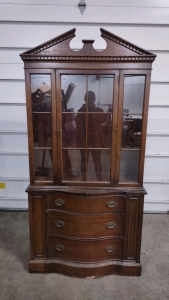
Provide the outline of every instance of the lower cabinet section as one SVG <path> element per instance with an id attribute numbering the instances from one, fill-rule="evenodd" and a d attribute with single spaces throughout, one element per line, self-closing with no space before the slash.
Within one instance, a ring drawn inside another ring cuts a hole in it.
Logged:
<path id="1" fill-rule="evenodd" d="M 59 258 L 67 260 L 83 262 L 89 262 L 104 261 L 112 259 L 117 260 L 122 258 L 122 251 L 123 239 L 117 239 L 95 240 L 91 240 L 93 241 L 85 240 L 81 241 L 77 240 L 66 239 L 57 237 L 48 237 L 48 258 Z"/>
<path id="2" fill-rule="evenodd" d="M 29 192 L 30 239 L 31 243 L 31 259 L 29 265 L 29 271 L 43 273 L 54 272 L 77 277 L 95 277 L 113 274 L 137 276 L 141 275 L 140 255 L 144 191 L 141 194 L 128 192 L 120 194 L 112 190 L 112 195 L 102 195 L 92 192 L 85 195 L 69 193 L 43 192 L 33 193 Z"/>

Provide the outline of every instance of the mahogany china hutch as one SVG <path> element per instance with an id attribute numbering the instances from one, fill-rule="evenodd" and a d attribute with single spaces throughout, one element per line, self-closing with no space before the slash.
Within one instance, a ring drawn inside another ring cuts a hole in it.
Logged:
<path id="1" fill-rule="evenodd" d="M 75 28 L 33 49 L 21 54 L 25 70 L 26 93 L 29 147 L 30 183 L 28 187 L 31 258 L 29 264 L 29 271 L 45 273 L 54 272 L 77 277 L 97 277 L 112 274 L 141 276 L 140 253 L 144 196 L 146 192 L 143 186 L 143 175 L 149 94 L 151 70 L 155 55 L 101 28 L 101 35 L 107 44 L 106 49 L 99 51 L 95 50 L 93 46 L 94 40 L 83 40 L 83 46 L 81 50 L 77 51 L 72 50 L 69 45 L 75 34 Z"/>

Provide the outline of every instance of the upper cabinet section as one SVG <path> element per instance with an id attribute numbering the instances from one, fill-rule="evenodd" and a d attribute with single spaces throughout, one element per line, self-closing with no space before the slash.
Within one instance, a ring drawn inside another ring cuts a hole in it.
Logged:
<path id="1" fill-rule="evenodd" d="M 152 53 L 145 50 L 117 36 L 103 29 L 100 29 L 102 38 L 106 41 L 107 45 L 106 49 L 102 51 L 98 51 L 93 48 L 93 44 L 94 40 L 82 40 L 84 44 L 81 50 L 77 51 L 73 51 L 70 47 L 70 42 L 75 36 L 75 28 L 49 41 L 21 54 L 22 61 L 65 61 L 90 61 L 98 61 L 98 60 L 106 62 L 126 62 L 130 61 L 135 62 L 153 62 L 156 56 Z"/>
<path id="2" fill-rule="evenodd" d="M 107 45 L 104 51 L 97 51 L 93 46 L 94 40 L 84 40 L 82 49 L 75 51 L 70 48 L 70 42 L 75 36 L 75 28 L 20 55 L 24 62 L 26 81 L 26 89 L 28 120 L 28 127 L 31 183 L 40 184 L 68 185 L 115 186 L 121 185 L 132 186 L 142 186 L 148 108 L 150 80 L 152 65 L 155 55 L 101 28 L 101 35 Z"/>

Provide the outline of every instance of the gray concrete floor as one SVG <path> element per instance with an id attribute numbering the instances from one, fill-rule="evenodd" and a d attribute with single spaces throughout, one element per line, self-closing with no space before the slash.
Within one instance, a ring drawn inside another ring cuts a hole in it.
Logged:
<path id="1" fill-rule="evenodd" d="M 82 279 L 72 278 L 57 274 L 29 274 L 27 266 L 29 259 L 29 243 L 28 220 L 28 212 L 0 212 L 0 300 L 83 300 L 165 300 L 169 300 L 169 215 L 148 214 L 144 215 L 143 229 L 142 252 L 141 260 L 143 268 L 142 277 L 132 277 L 108 276 L 96 279 Z"/>

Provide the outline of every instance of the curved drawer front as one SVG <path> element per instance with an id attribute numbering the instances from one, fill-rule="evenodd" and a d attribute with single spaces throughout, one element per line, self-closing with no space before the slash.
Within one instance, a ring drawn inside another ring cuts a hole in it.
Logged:
<path id="1" fill-rule="evenodd" d="M 59 209 L 72 212 L 86 213 L 117 212 L 121 212 L 125 210 L 125 196 L 111 195 L 113 196 L 85 196 L 87 197 L 81 196 L 75 196 L 59 194 L 49 194 L 47 197 L 47 209 Z"/>
<path id="2" fill-rule="evenodd" d="M 47 215 L 47 230 L 48 234 L 56 234 L 66 236 L 82 238 L 94 238 L 108 236 L 123 236 L 124 222 L 124 215 L 119 213 L 101 214 L 90 215 L 74 214 L 62 212 L 50 211 Z"/>
<path id="3" fill-rule="evenodd" d="M 48 237 L 48 257 L 52 258 L 60 258 L 62 259 L 75 261 L 82 262 L 89 262 L 102 261 L 110 259 L 122 259 L 122 250 L 123 240 L 121 239 L 111 239 L 91 241 L 80 241 L 54 237 Z"/>

